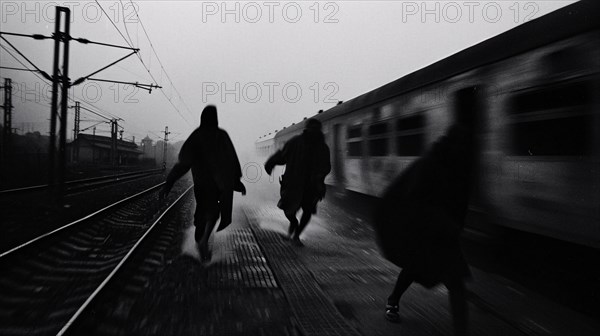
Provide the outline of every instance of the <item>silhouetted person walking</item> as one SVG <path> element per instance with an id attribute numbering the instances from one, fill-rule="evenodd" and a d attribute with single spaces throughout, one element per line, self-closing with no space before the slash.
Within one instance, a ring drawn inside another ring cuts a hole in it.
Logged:
<path id="1" fill-rule="evenodd" d="M 376 209 L 375 224 L 380 247 L 385 257 L 402 268 L 394 288 L 387 301 L 386 310 L 386 319 L 393 321 L 399 321 L 399 300 L 408 287 L 414 282 L 430 288 L 442 282 L 447 287 L 456 335 L 465 335 L 467 330 L 467 307 L 464 280 L 471 275 L 459 245 L 459 237 L 463 227 L 467 211 L 471 176 L 474 169 L 475 158 L 474 120 L 477 113 L 481 113 L 477 97 L 481 94 L 476 86 L 457 91 L 455 98 L 455 122 L 450 128 L 447 134 L 434 143 L 430 150 L 408 167 L 387 189 Z"/>
<path id="2" fill-rule="evenodd" d="M 217 232 L 228 226 L 232 220 L 233 191 L 237 191 L 245 195 L 246 191 L 245 187 L 240 180 L 242 176 L 240 164 L 234 147 L 226 131 L 218 128 L 217 110 L 215 106 L 209 105 L 204 108 L 201 117 L 201 125 L 189 137 L 180 150 L 178 163 L 171 170 L 161 193 L 161 199 L 167 195 L 175 182 L 191 168 L 194 182 L 194 192 L 196 200 L 196 209 L 194 217 L 195 237 L 202 259 L 208 259 L 208 240 L 220 215 L 221 220 Z"/>
<path id="3" fill-rule="evenodd" d="M 324 140 L 324 136 L 321 130 L 321 124 L 317 119 L 307 119 L 306 127 L 302 134 L 298 135 L 287 141 L 283 148 L 271 156 L 265 164 L 266 171 L 270 175 L 275 165 L 287 165 L 281 180 L 280 199 L 277 206 L 283 210 L 290 224 L 288 233 L 293 242 L 300 244 L 299 237 L 311 218 L 312 214 L 316 213 L 317 202 L 324 197 L 326 191 L 324 181 L 325 177 L 331 171 L 329 149 Z M 299 223 L 296 217 L 296 214 L 301 207 L 303 212 Z"/>

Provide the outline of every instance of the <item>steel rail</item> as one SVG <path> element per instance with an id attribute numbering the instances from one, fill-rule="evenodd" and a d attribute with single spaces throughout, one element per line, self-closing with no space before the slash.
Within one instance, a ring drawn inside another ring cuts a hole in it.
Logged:
<path id="1" fill-rule="evenodd" d="M 107 277 L 86 300 L 57 334 L 57 336 L 63 336 L 76 321 L 91 303 L 113 278 L 115 275 L 128 260 L 138 247 L 156 226 L 169 211 L 186 195 L 193 189 L 193 184 L 181 194 L 158 218 L 154 222 L 144 234 L 129 251 Z"/>
<path id="2" fill-rule="evenodd" d="M 160 169 L 155 169 L 144 171 L 131 172 L 115 175 L 108 175 L 84 179 L 73 180 L 64 182 L 67 185 L 71 185 L 79 183 L 92 182 L 97 181 L 108 180 L 116 178 L 132 176 L 139 174 L 139 175 L 148 174 L 154 172 L 158 172 L 164 170 L 159 168 Z M 0 195 L 28 191 L 40 190 L 50 187 L 46 183 L 45 185 L 41 185 L 25 187 L 12 189 L 0 190 Z"/>
<path id="3" fill-rule="evenodd" d="M 17 246 L 11 249 L 0 254 L 0 259 L 5 257 L 13 253 L 18 250 L 37 242 L 49 236 L 53 235 L 70 227 L 77 224 L 87 220 L 130 200 L 138 197 L 142 195 L 150 192 L 162 186 L 165 182 L 158 183 L 159 184 L 133 195 L 109 205 L 86 216 L 76 220 L 52 231 L 39 236 L 27 242 Z"/>

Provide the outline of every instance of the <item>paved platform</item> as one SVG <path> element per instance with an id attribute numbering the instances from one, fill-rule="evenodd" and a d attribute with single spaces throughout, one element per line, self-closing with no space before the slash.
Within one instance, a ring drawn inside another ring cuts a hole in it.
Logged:
<path id="1" fill-rule="evenodd" d="M 416 285 L 409 288 L 401 302 L 401 323 L 394 324 L 384 320 L 383 307 L 399 270 L 380 256 L 374 241 L 374 233 L 366 221 L 331 203 L 322 203 L 317 214 L 302 235 L 303 247 L 297 246 L 286 240 L 287 222 L 281 211 L 276 208 L 277 185 L 249 185 L 247 197 L 235 197 L 234 223 L 224 231 L 215 234 L 211 243 L 213 255 L 210 263 L 200 263 L 193 238 L 192 216 L 193 200 L 182 212 L 180 220 L 189 223 L 181 238 L 181 246 L 174 247 L 163 270 L 158 274 L 137 301 L 134 315 L 144 317 L 130 323 L 128 334 L 158 335 L 446 335 L 452 335 L 451 317 L 448 308 L 447 292 L 443 286 L 428 290 Z M 598 323 L 526 291 L 514 284 L 474 269 L 474 281 L 467 285 L 472 294 L 469 301 L 471 335 L 597 335 Z"/>
<path id="2" fill-rule="evenodd" d="M 431 291 L 417 286 L 411 287 L 404 296 L 401 305 L 402 322 L 398 324 L 389 323 L 384 317 L 383 308 L 399 270 L 380 256 L 373 241 L 372 233 L 365 222 L 349 230 L 344 229 L 343 223 L 345 214 L 340 210 L 328 205 L 327 209 L 321 208 L 319 216 L 315 217 L 302 237 L 304 247 L 297 247 L 287 242 L 291 253 L 287 258 L 293 260 L 313 278 L 313 282 L 322 290 L 318 293 L 324 296 L 343 317 L 347 325 L 362 335 L 452 335 L 451 317 L 447 308 L 447 295 L 445 288 L 441 286 Z M 286 244 L 282 238 L 286 229 L 286 220 L 282 213 L 272 205 L 256 204 L 246 206 L 245 210 L 253 227 L 257 227 L 256 232 L 271 232 Z M 477 323 L 473 323 L 471 330 L 473 335 L 520 335 L 519 331 L 496 317 L 475 307 L 470 307 L 472 317 L 477 319 Z M 307 324 L 324 325 L 328 323 L 307 320 Z M 298 305 L 302 309 L 303 303 L 291 301 L 291 306 Z M 304 292 L 300 296 L 310 296 L 314 293 Z M 259 233 L 261 243 L 264 233 Z M 271 253 L 267 252 L 267 257 L 271 258 Z"/>
<path id="3" fill-rule="evenodd" d="M 124 335 L 287 335 L 294 336 L 299 335 L 294 317 L 284 293 L 276 281 L 273 273 L 247 222 L 240 208 L 236 208 L 234 215 L 237 221 L 224 231 L 214 235 L 210 243 L 213 254 L 210 263 L 201 263 L 194 239 L 193 214 L 195 202 L 191 199 L 181 212 L 179 220 L 186 223 L 184 230 L 181 234 L 180 245 L 174 246 L 166 257 L 164 268 L 152 278 L 149 285 L 140 295 L 133 306 Z"/>

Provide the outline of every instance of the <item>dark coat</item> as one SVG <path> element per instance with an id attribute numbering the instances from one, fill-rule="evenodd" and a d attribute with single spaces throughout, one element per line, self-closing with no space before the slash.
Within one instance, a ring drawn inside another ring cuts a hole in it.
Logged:
<path id="1" fill-rule="evenodd" d="M 275 165 L 286 165 L 285 172 L 281 180 L 281 198 L 277 206 L 284 211 L 296 211 L 304 204 L 311 204 L 313 214 L 316 210 L 316 203 L 325 196 L 325 187 L 324 180 L 326 176 L 331 170 L 329 148 L 323 138 L 323 134 L 319 131 L 304 131 L 303 134 L 294 137 L 287 142 L 282 149 L 278 151 L 269 158 L 264 166 L 269 174 Z"/>
<path id="2" fill-rule="evenodd" d="M 385 257 L 402 268 L 408 268 L 416 274 L 416 281 L 428 288 L 451 277 L 464 277 L 469 275 L 468 267 L 463 257 L 459 243 L 459 236 L 462 229 L 467 211 L 470 185 L 470 178 L 473 156 L 472 136 L 468 129 L 455 124 L 448 133 L 435 143 L 430 150 L 406 169 L 387 189 L 377 207 L 374 221 L 380 247 Z"/>
<path id="3" fill-rule="evenodd" d="M 167 178 L 168 188 L 191 168 L 194 182 L 194 190 L 197 202 L 197 211 L 203 211 L 217 205 L 221 218 L 220 224 L 217 231 L 222 230 L 232 222 L 232 214 L 233 194 L 234 190 L 239 191 L 240 181 L 242 174 L 240 164 L 234 147 L 226 131 L 219 128 L 215 127 L 198 127 L 185 142 L 179 154 L 179 161 L 173 168 Z M 210 205 L 203 204 L 205 200 L 214 200 L 219 199 L 218 204 Z M 196 217 L 203 218 L 202 214 Z"/>

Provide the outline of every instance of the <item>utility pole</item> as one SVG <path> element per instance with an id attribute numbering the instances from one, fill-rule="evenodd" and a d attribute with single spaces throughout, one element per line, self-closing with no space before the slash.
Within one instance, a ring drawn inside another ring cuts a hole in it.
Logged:
<path id="1" fill-rule="evenodd" d="M 70 12 L 69 8 L 57 6 L 55 20 L 55 31 L 53 35 L 54 43 L 54 57 L 52 83 L 53 81 L 52 93 L 49 160 L 49 181 L 50 189 L 56 203 L 62 204 L 62 197 L 64 192 L 65 158 L 66 130 L 67 106 L 68 89 L 70 85 L 68 76 L 70 27 Z M 58 168 L 57 165 L 56 130 L 58 114 L 58 97 L 59 85 L 61 90 L 61 103 L 59 145 L 58 154 Z M 62 62 L 62 72 L 59 67 L 60 47 L 61 42 L 63 43 Z M 61 32 L 62 23 L 64 23 L 64 31 Z"/>
<path id="2" fill-rule="evenodd" d="M 152 83 L 148 84 L 132 83 L 95 78 L 91 77 L 139 52 L 139 48 L 127 47 L 92 41 L 84 38 L 71 38 L 70 33 L 70 8 L 56 6 L 55 29 L 52 37 L 36 34 L 32 35 L 0 31 L 0 38 L 10 46 L 35 68 L 35 70 L 25 68 L 21 69 L 9 67 L 1 67 L 15 70 L 34 71 L 40 73 L 44 78 L 52 82 L 52 94 L 50 124 L 50 135 L 48 159 L 48 173 L 49 195 L 54 205 L 62 205 L 64 190 L 66 159 L 67 117 L 67 110 L 68 88 L 80 84 L 87 80 L 127 84 L 146 90 L 151 94 L 152 88 L 162 88 Z M 131 53 L 88 75 L 80 78 L 71 83 L 69 76 L 69 44 L 71 40 L 84 44 L 94 44 L 123 49 L 129 49 Z M 53 71 L 51 76 L 36 66 L 2 35 L 7 35 L 32 38 L 37 40 L 54 39 L 54 50 Z M 60 123 L 59 138 L 57 147 L 57 123 Z M 59 89 L 61 93 L 59 102 Z M 61 42 L 63 47 L 61 53 Z"/>
<path id="3" fill-rule="evenodd" d="M 10 147 L 12 127 L 12 87 L 10 78 L 5 78 L 4 93 L 4 103 L 2 107 L 4 110 L 4 118 L 2 140 L 2 157 L 3 161 L 7 159 Z"/>
<path id="4" fill-rule="evenodd" d="M 164 140 L 163 159 L 163 169 L 166 169 L 167 154 L 168 136 L 170 133 L 168 130 L 168 126 L 166 126 L 165 129 L 164 133 L 165 135 Z"/>
<path id="5" fill-rule="evenodd" d="M 70 35 L 70 10 L 67 8 L 61 7 L 57 7 L 57 11 L 60 8 L 65 8 L 65 30 L 61 37 L 63 42 L 63 63 L 61 80 L 62 84 L 61 99 L 60 129 L 59 138 L 59 168 L 58 172 L 60 200 L 62 205 L 62 197 L 64 196 L 66 168 L 66 151 L 67 129 L 68 93 L 68 89 L 72 85 L 68 76 L 69 62 L 69 42 L 71 38 Z"/>
<path id="6" fill-rule="evenodd" d="M 80 131 L 80 102 L 75 102 L 75 106 L 74 123 L 73 136 L 73 140 L 76 140 Z"/>
<path id="7" fill-rule="evenodd" d="M 79 142 L 77 141 L 78 135 L 80 131 L 80 102 L 75 102 L 75 113 L 73 135 L 73 154 L 72 152 L 73 160 L 74 162 L 78 162 L 79 156 Z"/>
<path id="8" fill-rule="evenodd" d="M 117 119 L 112 119 L 111 122 L 111 163 L 114 169 L 115 166 L 116 168 L 117 150 L 117 138 L 118 128 Z"/>
<path id="9" fill-rule="evenodd" d="M 96 160 L 95 152 L 95 148 L 96 147 L 92 146 L 92 162 L 93 164 Z M 96 135 L 96 128 L 94 125 L 93 130 L 93 140 L 91 141 L 95 141 Z"/>

